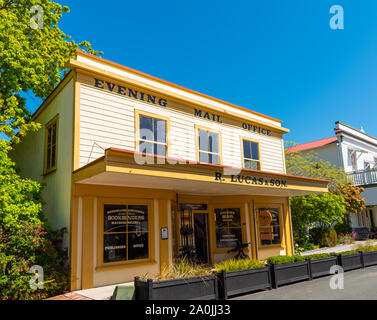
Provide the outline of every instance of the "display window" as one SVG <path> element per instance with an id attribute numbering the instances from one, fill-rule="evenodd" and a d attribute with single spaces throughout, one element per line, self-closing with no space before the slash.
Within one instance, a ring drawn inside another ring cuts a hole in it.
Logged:
<path id="1" fill-rule="evenodd" d="M 109 263 L 114 262 L 129 261 L 148 258 L 149 244 L 148 205 L 120 204 L 114 204 L 106 203 L 103 207 L 103 263 Z"/>

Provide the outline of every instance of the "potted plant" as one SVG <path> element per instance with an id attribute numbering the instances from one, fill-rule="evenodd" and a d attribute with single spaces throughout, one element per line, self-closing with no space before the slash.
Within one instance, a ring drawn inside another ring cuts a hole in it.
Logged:
<path id="1" fill-rule="evenodd" d="M 270 264 L 272 280 L 272 284 L 273 288 L 278 288 L 278 286 L 300 281 L 306 280 L 310 280 L 311 278 L 309 260 L 302 256 L 298 255 L 292 256 L 273 256 L 268 258 L 267 261 Z"/>
<path id="2" fill-rule="evenodd" d="M 368 245 L 361 246 L 359 250 L 361 250 L 363 255 L 364 268 L 365 267 L 375 265 L 377 265 L 377 245 L 370 245 L 366 244 Z"/>
<path id="3" fill-rule="evenodd" d="M 328 253 L 324 253 L 322 254 L 314 254 L 305 256 L 305 258 L 309 259 L 309 264 L 310 268 L 311 278 L 315 278 L 323 276 L 330 275 L 330 271 L 331 267 L 338 264 L 338 258 L 336 254 Z"/>
<path id="4" fill-rule="evenodd" d="M 165 269 L 161 274 L 151 278 L 143 277 L 143 279 L 139 277 L 135 277 L 134 281 L 135 293 L 135 300 L 214 300 L 218 299 L 218 287 L 217 278 L 215 272 L 209 268 L 204 266 L 191 264 L 184 258 L 179 260 L 176 264 Z"/>
<path id="5" fill-rule="evenodd" d="M 219 299 L 226 299 L 232 296 L 264 289 L 271 289 L 272 287 L 270 268 L 261 262 L 248 259 L 231 259 L 215 265 L 219 282 Z"/>
<path id="6" fill-rule="evenodd" d="M 363 257 L 363 253 L 362 251 L 352 250 L 354 251 L 349 251 L 343 252 L 338 255 L 338 264 L 342 267 L 344 271 L 355 270 L 353 269 L 363 268 L 364 266 Z"/>

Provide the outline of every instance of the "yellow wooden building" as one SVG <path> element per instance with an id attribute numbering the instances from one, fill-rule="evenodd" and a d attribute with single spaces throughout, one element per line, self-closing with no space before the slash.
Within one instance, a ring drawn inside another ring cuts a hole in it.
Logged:
<path id="1" fill-rule="evenodd" d="M 72 290 L 89 288 L 131 281 L 135 276 L 157 273 L 184 252 L 193 252 L 199 261 L 210 264 L 234 256 L 227 252 L 238 242 L 249 243 L 246 252 L 251 258 L 262 259 L 272 255 L 293 253 L 292 229 L 288 197 L 305 194 L 327 192 L 327 181 L 287 175 L 285 167 L 283 137 L 289 130 L 283 127 L 279 120 L 188 89 L 77 50 L 75 59 L 70 60 L 67 66 L 70 71 L 34 114 L 33 119 L 43 125 L 43 129 L 26 137 L 12 154 L 23 174 L 46 184 L 43 194 L 46 203 L 44 210 L 53 228 L 67 227 L 69 231 L 63 245 L 69 249 Z"/>

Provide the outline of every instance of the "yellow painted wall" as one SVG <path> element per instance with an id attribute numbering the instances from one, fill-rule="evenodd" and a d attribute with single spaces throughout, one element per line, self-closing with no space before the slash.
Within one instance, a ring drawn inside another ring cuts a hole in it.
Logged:
<path id="1" fill-rule="evenodd" d="M 48 107 L 43 110 L 36 120 L 44 126 L 39 131 L 27 135 L 21 143 L 16 146 L 11 156 L 21 170 L 21 175 L 46 184 L 46 186 L 43 191 L 43 198 L 46 203 L 43 208 L 43 210 L 49 221 L 53 229 L 58 229 L 64 227 L 70 228 L 71 181 L 72 163 L 72 141 L 73 129 L 72 131 L 73 113 L 74 82 L 72 78 L 58 95 L 52 100 Z M 45 124 L 55 117 L 59 113 L 58 143 L 57 160 L 57 170 L 43 177 L 45 134 Z M 64 238 L 64 246 L 68 248 L 69 237 Z"/>

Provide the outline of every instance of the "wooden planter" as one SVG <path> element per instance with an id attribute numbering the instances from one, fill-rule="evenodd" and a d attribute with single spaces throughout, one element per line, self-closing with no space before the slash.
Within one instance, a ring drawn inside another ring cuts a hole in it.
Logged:
<path id="1" fill-rule="evenodd" d="M 271 264 L 271 268 L 272 284 L 274 289 L 278 288 L 278 286 L 296 282 L 306 280 L 310 280 L 311 278 L 310 273 L 310 269 L 309 260 L 308 260 L 291 263 L 283 264 Z"/>
<path id="2" fill-rule="evenodd" d="M 140 277 L 135 277 L 134 281 L 135 291 L 135 300 L 214 300 L 218 299 L 218 285 L 216 275 L 208 275 L 210 276 L 183 278 L 185 279 L 176 279 L 160 281 L 154 281 L 150 279 L 146 281 L 140 280 Z"/>
<path id="3" fill-rule="evenodd" d="M 333 266 L 338 264 L 338 257 L 334 255 L 334 256 L 312 260 L 309 259 L 310 268 L 311 274 L 311 278 L 315 278 L 323 276 L 330 275 L 330 268 Z"/>
<path id="4" fill-rule="evenodd" d="M 227 299 L 228 297 L 251 292 L 264 289 L 271 289 L 272 285 L 270 267 L 266 265 L 266 267 L 254 269 L 228 272 L 223 271 L 217 274 L 219 282 L 219 299 Z"/>
<path id="5" fill-rule="evenodd" d="M 342 267 L 344 271 L 347 271 L 362 268 L 364 267 L 363 258 L 363 252 L 360 251 L 360 252 L 352 254 L 348 254 L 344 255 L 340 254 L 338 256 L 338 264 Z"/>
<path id="6" fill-rule="evenodd" d="M 364 251 L 363 253 L 363 257 L 364 267 L 375 265 L 377 265 L 377 251 Z"/>

